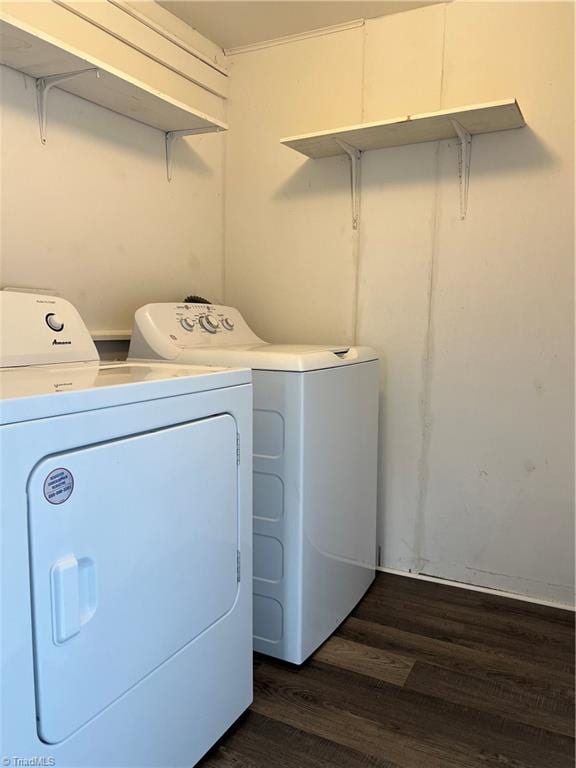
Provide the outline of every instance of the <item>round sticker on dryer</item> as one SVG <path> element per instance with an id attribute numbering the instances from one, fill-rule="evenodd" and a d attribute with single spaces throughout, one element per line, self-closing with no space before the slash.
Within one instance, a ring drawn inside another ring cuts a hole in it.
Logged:
<path id="1" fill-rule="evenodd" d="M 52 504 L 60 504 L 66 501 L 72 493 L 74 488 L 74 479 L 72 474 L 68 469 L 62 468 L 58 468 L 51 471 L 45 479 L 43 488 L 45 497 L 48 502 Z"/>

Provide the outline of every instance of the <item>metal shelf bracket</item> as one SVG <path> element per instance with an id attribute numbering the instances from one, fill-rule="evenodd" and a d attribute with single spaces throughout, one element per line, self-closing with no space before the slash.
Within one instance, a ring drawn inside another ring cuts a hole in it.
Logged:
<path id="1" fill-rule="evenodd" d="M 467 211 L 470 171 L 470 164 L 472 137 L 470 133 L 464 129 L 460 123 L 452 118 L 451 122 L 453 127 L 457 134 L 459 141 L 459 156 L 458 154 L 459 172 L 460 204 L 460 219 L 465 220 Z"/>
<path id="2" fill-rule="evenodd" d="M 358 230 L 359 226 L 360 200 L 360 177 L 362 152 L 356 148 L 339 138 L 335 138 L 336 143 L 344 150 L 348 156 L 350 161 L 351 187 L 352 209 L 352 222 L 353 230 Z"/>
<path id="3" fill-rule="evenodd" d="M 165 133 L 165 145 L 166 171 L 168 183 L 172 180 L 173 160 L 173 145 L 175 140 L 181 137 L 206 133 L 219 132 L 224 129 L 218 127 L 215 131 L 214 128 L 203 127 L 201 128 L 169 131 Z"/>
<path id="4" fill-rule="evenodd" d="M 90 72 L 95 72 L 97 77 L 101 77 L 97 67 L 91 67 L 85 69 L 67 73 L 56 74 L 38 78 L 36 79 L 37 99 L 37 107 L 39 123 L 41 141 L 44 146 L 47 142 L 46 130 L 47 128 L 47 104 L 48 94 L 51 88 L 62 82 Z"/>

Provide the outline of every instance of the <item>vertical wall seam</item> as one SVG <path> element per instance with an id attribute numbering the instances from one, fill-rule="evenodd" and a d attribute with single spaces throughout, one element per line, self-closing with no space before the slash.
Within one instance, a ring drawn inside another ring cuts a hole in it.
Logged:
<path id="1" fill-rule="evenodd" d="M 229 131 L 222 135 L 222 190 L 221 213 L 222 238 L 221 251 L 221 303 L 227 304 L 226 285 L 227 245 L 227 207 L 228 197 L 227 193 L 228 181 L 228 151 Z M 231 80 L 231 68 L 232 61 L 227 64 L 227 71 Z M 226 113 L 226 120 L 228 121 L 229 117 L 228 113 L 229 107 L 227 104 Z"/>
<path id="2" fill-rule="evenodd" d="M 365 94 L 366 72 L 366 47 L 367 29 L 366 20 L 363 20 L 362 31 L 362 41 L 361 64 L 361 99 L 360 104 L 361 122 L 364 122 L 365 112 Z"/>
<path id="3" fill-rule="evenodd" d="M 445 69 L 446 38 L 447 26 L 447 4 L 444 4 L 443 9 L 443 33 L 441 57 L 441 68 L 439 90 L 439 109 L 442 109 L 443 104 Z"/>
<path id="4" fill-rule="evenodd" d="M 358 167 L 359 178 L 358 183 L 358 212 L 357 229 L 352 232 L 352 252 L 353 278 L 352 315 L 352 345 L 358 345 L 359 321 L 359 300 L 360 286 L 362 207 L 362 178 L 363 152 Z M 366 42 L 367 32 L 366 21 L 363 19 L 361 45 L 361 65 L 360 88 L 360 123 L 364 122 L 365 109 L 366 55 Z"/>
<path id="5" fill-rule="evenodd" d="M 434 318 L 436 302 L 437 267 L 439 244 L 439 225 L 441 214 L 440 187 L 441 178 L 442 142 L 436 144 L 434 197 L 432 223 L 430 261 L 427 290 L 427 311 L 424 350 L 422 361 L 422 386 L 419 400 L 421 424 L 421 444 L 417 470 L 418 476 L 418 493 L 414 533 L 414 549 L 416 560 L 415 567 L 419 572 L 427 562 L 425 555 L 426 523 L 425 515 L 429 481 L 429 455 L 433 423 L 431 407 L 431 392 L 434 364 Z M 447 5 L 443 6 L 443 31 L 438 106 L 441 110 L 443 102 L 447 21 Z"/>
<path id="6" fill-rule="evenodd" d="M 228 135 L 224 135 L 222 143 L 222 189 L 221 212 L 222 239 L 221 248 L 221 303 L 227 304 L 226 287 L 226 273 L 227 251 L 227 169 L 228 147 Z"/>
<path id="7" fill-rule="evenodd" d="M 429 477 L 429 453 L 432 427 L 431 398 L 432 371 L 434 359 L 434 335 L 433 331 L 436 279 L 437 245 L 437 236 L 440 212 L 439 196 L 441 146 L 439 142 L 436 148 L 434 194 L 432 221 L 430 260 L 427 289 L 427 310 L 422 367 L 422 383 L 419 401 L 421 428 L 421 443 L 417 469 L 418 477 L 418 493 L 414 534 L 415 567 L 418 572 L 426 565 L 425 551 L 426 525 L 425 516 Z"/>

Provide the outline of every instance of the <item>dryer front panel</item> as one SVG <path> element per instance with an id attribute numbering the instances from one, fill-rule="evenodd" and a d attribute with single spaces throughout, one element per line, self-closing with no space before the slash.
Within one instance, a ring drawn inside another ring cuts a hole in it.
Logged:
<path id="1" fill-rule="evenodd" d="M 38 729 L 41 740 L 56 744 L 73 733 L 163 664 L 232 609 L 237 595 L 238 524 L 236 426 L 232 416 L 221 415 L 47 457 L 36 466 L 28 482 L 28 501 Z"/>

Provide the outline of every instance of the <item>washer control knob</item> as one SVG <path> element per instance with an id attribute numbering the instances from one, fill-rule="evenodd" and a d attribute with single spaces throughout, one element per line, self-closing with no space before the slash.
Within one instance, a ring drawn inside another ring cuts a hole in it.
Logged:
<path id="1" fill-rule="evenodd" d="M 190 319 L 186 317 L 180 319 L 180 324 L 185 331 L 193 331 L 194 327 L 194 322 Z"/>
<path id="2" fill-rule="evenodd" d="M 222 319 L 221 323 L 224 328 L 229 331 L 232 331 L 234 328 L 234 324 L 233 320 L 227 317 Z"/>
<path id="3" fill-rule="evenodd" d="M 63 330 L 64 326 L 63 322 L 59 320 L 55 313 L 48 313 L 45 317 L 45 321 L 48 326 L 51 330 L 55 332 L 59 332 Z"/>
<path id="4" fill-rule="evenodd" d="M 218 320 L 210 315 L 204 315 L 199 318 L 199 322 L 201 327 L 208 332 L 213 334 L 216 333 L 219 326 Z"/>

